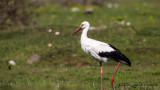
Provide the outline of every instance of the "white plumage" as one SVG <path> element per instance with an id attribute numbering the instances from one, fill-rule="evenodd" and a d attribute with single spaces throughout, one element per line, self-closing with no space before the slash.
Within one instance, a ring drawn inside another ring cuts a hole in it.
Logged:
<path id="1" fill-rule="evenodd" d="M 131 66 L 131 64 L 130 60 L 117 49 L 113 46 L 109 44 L 95 40 L 87 37 L 87 33 L 90 27 L 90 24 L 86 21 L 84 21 L 77 30 L 72 33 L 72 35 L 73 35 L 79 31 L 83 29 L 81 36 L 81 48 L 85 51 L 83 52 L 90 53 L 90 55 L 94 57 L 96 60 L 100 61 L 101 71 L 101 90 L 102 90 L 102 79 L 103 75 L 102 62 L 106 62 L 108 59 L 112 59 L 118 62 L 119 62 L 117 66 L 117 68 L 113 76 L 112 75 L 111 83 L 113 87 L 113 82 L 114 76 L 121 62 L 122 63 L 126 64 L 130 66 Z"/>
<path id="2" fill-rule="evenodd" d="M 114 49 L 110 47 L 107 43 L 105 43 L 95 40 L 91 39 L 87 37 L 83 37 L 82 35 L 81 40 L 81 46 L 83 50 L 87 53 L 89 53 L 97 60 L 106 62 L 107 61 L 107 57 L 100 57 L 98 54 L 101 52 L 107 52 L 116 51 Z"/>
<path id="3" fill-rule="evenodd" d="M 93 56 L 96 60 L 99 60 L 100 62 L 104 61 L 105 63 L 108 59 L 108 58 L 112 59 L 118 62 L 124 63 L 125 64 L 129 64 L 127 65 L 131 66 L 131 64 L 130 60 L 117 49 L 113 46 L 109 44 L 102 42 L 92 39 L 91 39 L 87 37 L 87 33 L 90 27 L 90 24 L 86 21 L 85 20 L 75 32 L 74 31 L 72 35 L 73 35 L 79 31 L 83 29 L 81 36 L 81 46 L 83 50 L 87 53 L 90 53 L 92 57 Z"/>

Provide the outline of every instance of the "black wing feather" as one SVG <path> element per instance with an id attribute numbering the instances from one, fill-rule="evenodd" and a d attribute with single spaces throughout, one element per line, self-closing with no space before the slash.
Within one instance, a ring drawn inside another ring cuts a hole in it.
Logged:
<path id="1" fill-rule="evenodd" d="M 131 63 L 129 59 L 116 48 L 113 46 L 109 44 L 111 48 L 112 47 L 115 51 L 107 52 L 101 52 L 100 51 L 99 56 L 104 57 L 110 58 L 115 60 L 115 61 L 123 63 L 128 65 L 131 66 Z"/>

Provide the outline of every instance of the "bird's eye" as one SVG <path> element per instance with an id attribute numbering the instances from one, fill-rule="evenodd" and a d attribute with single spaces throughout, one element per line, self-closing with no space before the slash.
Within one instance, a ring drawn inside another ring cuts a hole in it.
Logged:
<path id="1" fill-rule="evenodd" d="M 80 25 L 83 26 L 85 24 Z"/>

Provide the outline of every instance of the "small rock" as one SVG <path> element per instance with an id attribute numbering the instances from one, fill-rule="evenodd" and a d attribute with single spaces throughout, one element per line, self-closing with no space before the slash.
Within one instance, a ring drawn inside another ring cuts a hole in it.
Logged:
<path id="1" fill-rule="evenodd" d="M 85 13 L 88 14 L 92 14 L 93 13 L 93 9 L 91 8 L 86 8 Z"/>
<path id="2" fill-rule="evenodd" d="M 106 30 L 107 28 L 107 26 L 101 26 L 96 28 L 98 29 L 96 30 Z"/>
<path id="3" fill-rule="evenodd" d="M 51 47 L 53 45 L 50 43 L 49 42 L 48 47 Z"/>
<path id="4" fill-rule="evenodd" d="M 79 8 L 75 7 L 71 9 L 71 12 L 79 12 L 81 10 Z"/>
<path id="5" fill-rule="evenodd" d="M 89 30 L 96 30 L 96 27 L 90 27 Z"/>
<path id="6" fill-rule="evenodd" d="M 125 25 L 125 21 L 123 20 L 117 22 L 119 23 L 117 24 L 121 25 Z"/>
<path id="7" fill-rule="evenodd" d="M 9 63 L 10 65 L 15 66 L 17 64 L 12 60 L 10 60 Z"/>
<path id="8" fill-rule="evenodd" d="M 55 35 L 59 35 L 61 33 L 59 32 L 55 32 Z"/>
<path id="9" fill-rule="evenodd" d="M 41 56 L 39 55 L 35 55 L 31 56 L 27 61 L 27 64 L 32 64 L 36 62 L 39 62 L 41 60 Z"/>
<path id="10" fill-rule="evenodd" d="M 132 24 L 129 22 L 127 22 L 126 25 L 129 26 Z"/>
<path id="11" fill-rule="evenodd" d="M 102 26 L 98 27 L 90 27 L 89 30 L 106 30 L 107 28 L 107 26 Z"/>
<path id="12" fill-rule="evenodd" d="M 144 42 L 147 40 L 144 38 L 143 41 Z"/>
<path id="13" fill-rule="evenodd" d="M 48 31 L 49 33 L 52 32 L 52 29 L 49 29 Z"/>
<path id="14" fill-rule="evenodd" d="M 108 8 L 112 8 L 113 7 L 112 3 L 108 3 L 107 6 Z"/>

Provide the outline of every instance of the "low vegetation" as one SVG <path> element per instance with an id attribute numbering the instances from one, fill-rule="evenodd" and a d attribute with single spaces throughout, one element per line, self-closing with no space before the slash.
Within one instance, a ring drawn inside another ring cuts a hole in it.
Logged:
<path id="1" fill-rule="evenodd" d="M 121 64 L 119 69 L 115 77 L 114 81 L 114 85 L 113 89 L 138 89 L 156 90 L 160 88 L 160 66 L 159 62 L 160 58 L 160 19 L 159 21 L 160 11 L 159 13 L 160 7 L 158 1 L 154 0 L 152 1 L 148 0 L 144 0 L 140 1 L 138 0 L 132 1 L 120 0 L 122 1 L 108 2 L 104 2 L 104 6 L 100 7 L 92 5 L 81 5 L 77 4 L 70 6 L 61 6 L 57 4 L 49 3 L 45 5 L 33 9 L 34 13 L 38 13 L 37 16 L 33 18 L 34 23 L 28 27 L 19 28 L 15 27 L 8 29 L 0 31 L 0 89 L 43 89 L 68 90 L 80 90 L 84 89 L 89 90 L 95 90 L 100 89 L 100 70 L 99 63 L 95 60 L 89 55 L 85 54 L 81 49 L 79 41 L 80 37 L 80 33 L 78 33 L 74 36 L 70 36 L 72 32 L 79 27 L 80 23 L 86 20 L 90 22 L 91 26 L 96 27 L 102 27 L 104 26 L 108 28 L 101 30 L 97 30 L 89 31 L 88 36 L 95 39 L 106 42 L 115 46 L 126 55 L 130 59 L 132 63 L 132 67 Z M 103 63 L 104 72 L 103 87 L 105 89 L 112 89 L 110 81 L 112 75 L 116 67 L 117 62 L 109 61 L 111 62 Z M 29 58 L 37 53 L 42 57 L 40 62 L 29 65 L 26 63 Z M 91 14 L 85 14 L 84 11 L 87 7 L 93 8 L 94 12 Z M 9 60 L 13 60 L 17 65 L 12 66 L 8 64 Z M 71 12 L 72 8 L 79 8 L 79 11 L 75 12 Z"/>

